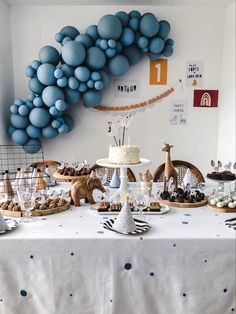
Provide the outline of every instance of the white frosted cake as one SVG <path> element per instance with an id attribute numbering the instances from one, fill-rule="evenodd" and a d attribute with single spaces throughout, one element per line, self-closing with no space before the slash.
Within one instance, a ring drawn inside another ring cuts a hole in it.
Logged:
<path id="1" fill-rule="evenodd" d="M 136 164 L 140 162 L 140 151 L 139 147 L 132 145 L 125 145 L 121 146 L 110 146 L 109 151 L 108 162 L 116 164 Z"/>

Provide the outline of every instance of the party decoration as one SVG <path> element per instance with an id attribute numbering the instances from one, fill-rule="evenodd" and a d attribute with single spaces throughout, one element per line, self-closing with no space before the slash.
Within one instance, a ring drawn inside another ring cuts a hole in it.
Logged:
<path id="1" fill-rule="evenodd" d="M 95 108 L 99 110 L 107 110 L 101 106 L 103 90 L 109 85 L 111 76 L 120 77 L 126 74 L 130 67 L 140 61 L 145 52 L 151 60 L 172 56 L 174 41 L 169 37 L 170 25 L 165 19 L 159 22 L 156 16 L 149 12 L 142 15 L 139 11 L 133 10 L 128 13 L 120 11 L 113 15 L 107 14 L 100 18 L 97 25 L 89 25 L 84 33 L 80 33 L 74 26 L 64 26 L 55 36 L 55 41 L 61 45 L 61 51 L 50 45 L 45 45 L 40 49 L 38 57 L 26 66 L 25 74 L 29 79 L 28 86 L 31 92 L 27 100 L 17 99 L 10 107 L 10 124 L 7 129 L 8 134 L 16 144 L 23 145 L 23 149 L 29 153 L 35 153 L 41 148 L 41 137 L 51 139 L 61 134 L 65 134 L 71 131 L 75 125 L 73 119 L 65 113 L 71 105 L 79 103 L 81 99 L 85 107 Z M 118 111 L 123 110 L 118 107 Z M 142 106 L 146 105 L 145 101 Z"/>

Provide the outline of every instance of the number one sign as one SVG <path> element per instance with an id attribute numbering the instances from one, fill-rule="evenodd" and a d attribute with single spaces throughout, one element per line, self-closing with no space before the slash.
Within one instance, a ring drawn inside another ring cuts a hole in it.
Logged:
<path id="1" fill-rule="evenodd" d="M 167 59 L 160 59 L 158 60 L 150 61 L 150 73 L 149 84 L 152 85 L 166 85 L 167 83 Z"/>

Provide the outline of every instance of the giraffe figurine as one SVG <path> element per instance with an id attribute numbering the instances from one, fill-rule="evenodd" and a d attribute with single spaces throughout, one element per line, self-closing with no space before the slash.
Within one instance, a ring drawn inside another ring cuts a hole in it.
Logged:
<path id="1" fill-rule="evenodd" d="M 168 191 L 168 187 L 167 183 L 170 178 L 174 179 L 173 180 L 174 186 L 175 187 L 174 189 L 176 192 L 178 187 L 177 172 L 171 160 L 170 154 L 170 150 L 173 146 L 174 145 L 165 144 L 167 143 L 163 142 L 163 146 L 161 150 L 165 152 L 166 152 L 166 157 L 164 175 L 164 191 Z"/>

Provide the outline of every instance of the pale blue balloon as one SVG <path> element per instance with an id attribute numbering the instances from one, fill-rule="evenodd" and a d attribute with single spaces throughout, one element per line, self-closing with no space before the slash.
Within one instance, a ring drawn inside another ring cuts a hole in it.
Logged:
<path id="1" fill-rule="evenodd" d="M 65 88 L 64 91 L 65 95 L 65 99 L 66 101 L 69 105 L 74 104 L 75 104 L 79 103 L 81 94 L 80 93 L 79 91 L 72 90 L 68 88 Z"/>
<path id="2" fill-rule="evenodd" d="M 42 142 L 38 139 L 29 139 L 31 140 L 27 141 L 25 145 L 23 145 L 23 148 L 25 152 L 30 154 L 34 154 L 39 152 L 42 146 L 41 143 Z"/>
<path id="3" fill-rule="evenodd" d="M 141 19 L 140 24 L 140 30 L 141 34 L 145 36 L 151 38 L 149 37 L 153 37 L 158 33 L 159 27 L 159 23 L 157 19 L 154 14 L 150 13 L 145 13 Z"/>
<path id="4" fill-rule="evenodd" d="M 14 104 L 18 106 L 19 106 L 25 103 L 24 102 L 22 99 L 15 99 Z"/>
<path id="5" fill-rule="evenodd" d="M 77 67 L 74 72 L 75 77 L 81 82 L 85 82 L 89 79 L 90 75 L 90 71 L 87 67 L 83 66 L 79 66 L 81 67 Z"/>
<path id="6" fill-rule="evenodd" d="M 30 110 L 30 108 L 26 105 L 22 105 L 18 107 L 19 109 L 18 108 L 18 113 L 22 116 L 27 116 Z"/>
<path id="7" fill-rule="evenodd" d="M 42 135 L 42 131 L 41 128 L 38 128 L 30 124 L 26 129 L 26 132 L 30 138 L 35 138 L 35 139 L 40 137 Z"/>
<path id="8" fill-rule="evenodd" d="M 35 78 L 31 78 L 28 83 L 29 89 L 34 93 L 38 95 L 42 93 L 42 92 L 45 87 L 45 85 L 44 85 L 39 81 L 37 77 L 33 77 Z"/>
<path id="9" fill-rule="evenodd" d="M 20 107 L 14 104 L 10 106 L 10 112 L 14 114 L 17 114 L 18 112 L 18 108 L 20 108 Z"/>
<path id="10" fill-rule="evenodd" d="M 87 84 L 83 83 L 80 83 L 80 85 L 78 89 L 80 92 L 84 92 L 88 89 Z"/>
<path id="11" fill-rule="evenodd" d="M 69 37 L 65 37 L 62 41 L 62 46 L 63 46 L 67 43 L 73 40 Z"/>
<path id="12" fill-rule="evenodd" d="M 137 43 L 138 43 L 138 46 L 142 49 L 148 47 L 149 43 L 149 41 L 147 37 L 141 36 L 140 36 Z"/>
<path id="13" fill-rule="evenodd" d="M 100 72 L 95 71 L 91 73 L 91 79 L 94 81 L 100 80 L 101 79 L 101 75 Z"/>
<path id="14" fill-rule="evenodd" d="M 63 91 L 59 87 L 53 86 L 47 86 L 43 91 L 42 95 L 42 99 L 45 104 L 50 107 L 54 105 L 56 101 L 60 99 L 60 100 L 64 100 L 65 98 Z"/>
<path id="15" fill-rule="evenodd" d="M 98 70 L 103 68 L 105 65 L 106 61 L 106 57 L 102 49 L 101 49 L 97 47 L 91 47 L 87 50 L 86 63 L 90 69 Z"/>
<path id="16" fill-rule="evenodd" d="M 102 93 L 100 91 L 92 90 L 88 90 L 90 91 L 86 91 L 83 95 L 83 103 L 85 107 L 95 107 L 101 103 L 102 97 Z"/>
<path id="17" fill-rule="evenodd" d="M 164 20 L 163 20 L 159 22 L 159 26 L 158 35 L 159 36 L 162 38 L 166 38 L 168 35 L 170 31 L 170 25 L 168 21 Z"/>
<path id="18" fill-rule="evenodd" d="M 55 106 L 51 106 L 53 107 L 50 107 L 49 112 L 53 117 L 60 117 L 62 113 L 61 111 L 57 110 Z"/>
<path id="19" fill-rule="evenodd" d="M 25 73 L 29 78 L 33 78 L 35 76 L 36 72 L 36 70 L 29 65 L 26 67 Z"/>
<path id="20" fill-rule="evenodd" d="M 106 50 L 108 47 L 108 41 L 106 39 L 102 39 L 100 42 L 100 48 L 104 50 Z"/>
<path id="21" fill-rule="evenodd" d="M 60 59 L 60 55 L 56 48 L 53 47 L 49 45 L 42 47 L 39 52 L 39 58 L 42 63 L 48 63 L 52 64 L 56 66 L 59 63 Z"/>
<path id="22" fill-rule="evenodd" d="M 58 68 L 54 71 L 54 76 L 57 80 L 58 79 L 62 78 L 64 74 L 63 73 L 62 69 Z"/>
<path id="23" fill-rule="evenodd" d="M 67 105 L 65 101 L 61 100 L 57 100 L 55 103 L 55 106 L 57 110 L 61 111 L 65 111 L 67 107 Z"/>
<path id="24" fill-rule="evenodd" d="M 19 129 L 17 129 L 13 131 L 12 135 L 12 139 L 15 144 L 22 145 L 26 143 L 28 139 L 28 136 L 25 130 Z"/>
<path id="25" fill-rule="evenodd" d="M 57 84 L 58 86 L 63 88 L 67 86 L 68 82 L 67 76 L 66 78 L 65 76 L 57 80 Z"/>
<path id="26" fill-rule="evenodd" d="M 57 130 L 50 125 L 42 129 L 42 133 L 45 138 L 53 139 L 54 138 L 57 136 L 58 136 L 58 134 Z"/>
<path id="27" fill-rule="evenodd" d="M 121 55 L 118 55 L 108 61 L 108 68 L 111 74 L 116 77 L 120 77 L 124 75 L 128 71 L 129 67 L 129 63 L 127 58 L 125 56 Z"/>
<path id="28" fill-rule="evenodd" d="M 101 90 L 104 88 L 104 83 L 101 81 L 97 81 L 94 83 L 94 87 L 95 89 L 100 91 Z"/>
<path id="29" fill-rule="evenodd" d="M 97 26 L 95 25 L 90 25 L 86 30 L 86 34 L 90 36 L 94 42 L 98 39 L 99 35 L 98 33 Z"/>
<path id="30" fill-rule="evenodd" d="M 117 39 L 120 37 L 122 30 L 122 26 L 121 22 L 118 17 L 114 15 L 109 14 L 104 16 L 99 20 L 97 28 L 99 34 L 101 38 L 110 39 Z"/>
<path id="31" fill-rule="evenodd" d="M 63 59 L 68 65 L 73 66 L 77 66 L 81 64 L 85 60 L 86 54 L 84 47 L 80 42 L 75 41 L 71 41 L 67 43 L 62 47 L 62 57 Z"/>
<path id="32" fill-rule="evenodd" d="M 109 58 L 113 58 L 116 54 L 117 53 L 116 49 L 112 48 L 108 48 L 105 52 L 106 56 Z"/>
<path id="33" fill-rule="evenodd" d="M 119 19 L 121 22 L 123 27 L 126 27 L 128 24 L 130 18 L 128 14 L 127 13 L 123 11 L 120 11 L 115 14 Z"/>
<path id="34" fill-rule="evenodd" d="M 37 107 L 42 107 L 44 104 L 41 97 L 36 97 L 35 99 L 34 97 L 33 104 Z"/>
<path id="35" fill-rule="evenodd" d="M 62 43 L 63 39 L 64 39 L 64 35 L 60 33 L 56 33 L 55 38 L 55 39 L 58 43 Z"/>
<path id="36" fill-rule="evenodd" d="M 51 124 L 53 128 L 57 129 L 61 126 L 61 122 L 57 119 L 53 120 Z"/>
<path id="37" fill-rule="evenodd" d="M 37 70 L 38 68 L 41 64 L 42 63 L 38 60 L 33 60 L 30 65 L 33 69 Z"/>
<path id="38" fill-rule="evenodd" d="M 88 49 L 89 47 L 93 46 L 93 42 L 90 36 L 86 34 L 80 34 L 74 39 L 77 41 L 81 43 L 84 47 L 84 48 Z"/>
<path id="39" fill-rule="evenodd" d="M 78 89 L 79 85 L 79 81 L 73 76 L 70 76 L 72 77 L 69 77 L 68 82 L 68 87 L 72 89 L 73 90 L 74 90 Z"/>
<path id="40" fill-rule="evenodd" d="M 45 85 L 49 85 L 47 86 L 53 85 L 56 83 L 56 79 L 54 76 L 55 66 L 51 64 L 47 63 L 42 63 L 44 64 L 41 64 L 37 71 L 37 77 L 40 82 Z"/>
<path id="41" fill-rule="evenodd" d="M 65 134 L 69 132 L 69 126 L 67 124 L 63 124 L 58 128 L 58 132 L 61 134 Z"/>
<path id="42" fill-rule="evenodd" d="M 94 81 L 91 79 L 87 81 L 87 86 L 90 88 L 94 88 Z"/>
<path id="43" fill-rule="evenodd" d="M 95 46 L 99 48 L 100 48 L 100 44 L 101 40 L 102 39 L 98 38 L 95 43 Z"/>
<path id="44" fill-rule="evenodd" d="M 162 38 L 158 37 L 154 38 L 153 38 L 150 43 L 149 48 L 152 53 L 159 53 L 163 50 L 164 46 L 164 40 Z"/>
<path id="45" fill-rule="evenodd" d="M 47 126 L 50 120 L 50 116 L 49 111 L 41 107 L 40 108 L 36 108 L 32 109 L 29 115 L 29 119 L 32 125 L 39 128 L 43 128 L 43 127 Z"/>
<path id="46" fill-rule="evenodd" d="M 113 39 L 109 39 L 108 42 L 108 46 L 111 48 L 115 48 L 116 46 L 116 41 Z"/>
<path id="47" fill-rule="evenodd" d="M 29 125 L 29 121 L 28 117 L 22 116 L 18 114 L 11 114 L 10 119 L 11 124 L 16 128 L 24 129 Z"/>

